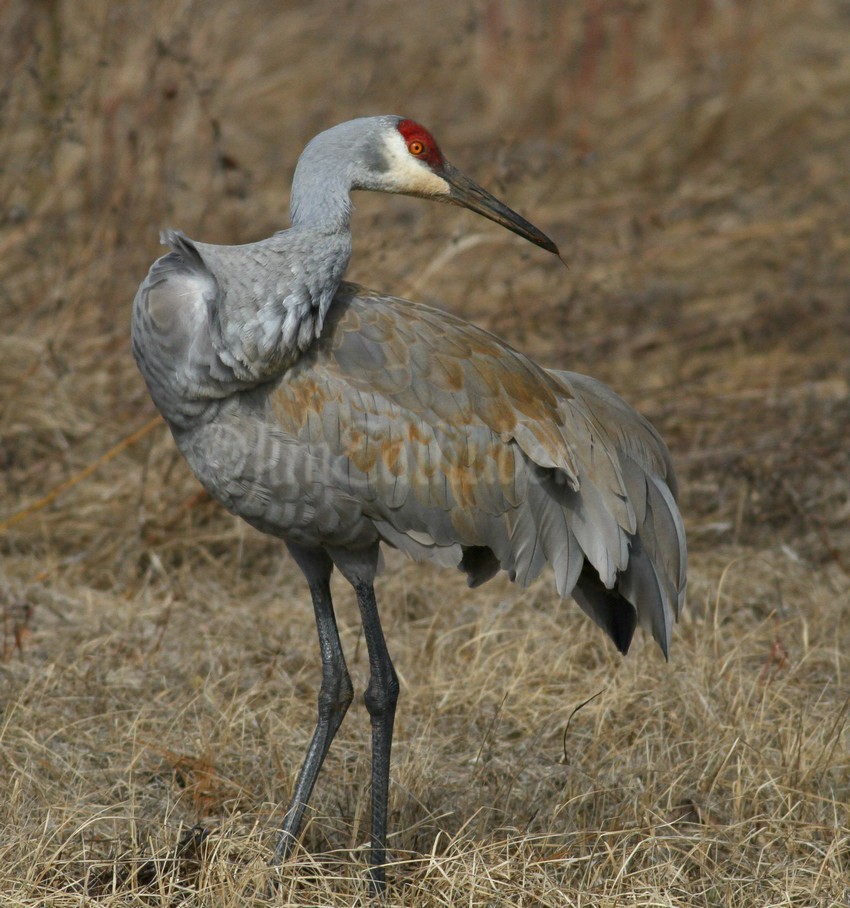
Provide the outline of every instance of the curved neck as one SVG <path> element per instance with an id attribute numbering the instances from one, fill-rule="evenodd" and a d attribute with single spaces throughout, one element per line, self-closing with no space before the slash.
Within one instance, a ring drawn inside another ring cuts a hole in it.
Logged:
<path id="1" fill-rule="evenodd" d="M 372 117 L 348 121 L 331 128 L 313 138 L 306 146 L 299 159 L 293 179 L 291 197 L 292 223 L 294 227 L 306 227 L 329 233 L 348 232 L 352 207 L 350 199 L 351 190 L 395 191 L 384 184 L 383 177 L 390 166 L 382 149 L 383 145 L 381 137 L 400 118 L 394 117 Z"/>
<path id="2" fill-rule="evenodd" d="M 347 232 L 350 228 L 350 220 L 352 208 L 350 197 L 351 183 L 345 179 L 343 174 L 319 170 L 315 168 L 301 168 L 300 161 L 292 185 L 290 206 L 292 227 L 309 228 L 332 234 Z"/>
<path id="3" fill-rule="evenodd" d="M 328 233 L 339 233 L 349 230 L 352 205 L 350 199 L 352 181 L 343 151 L 328 133 L 322 133 L 309 143 L 300 157 L 293 177 L 290 206 L 292 226 L 309 228 Z"/>

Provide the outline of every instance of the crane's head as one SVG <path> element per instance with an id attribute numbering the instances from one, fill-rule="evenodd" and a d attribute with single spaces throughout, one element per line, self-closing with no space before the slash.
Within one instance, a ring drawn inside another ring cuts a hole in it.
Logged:
<path id="1" fill-rule="evenodd" d="M 430 132 L 414 121 L 395 116 L 377 116 L 347 121 L 321 133 L 308 144 L 299 160 L 293 181 L 292 198 L 293 224 L 324 221 L 336 224 L 347 220 L 350 208 L 348 193 L 353 189 L 398 193 L 452 203 L 481 214 L 539 246 L 557 255 L 557 247 L 547 236 L 451 165 L 445 158 Z"/>
<path id="2" fill-rule="evenodd" d="M 538 229 L 462 173 L 445 159 L 436 141 L 428 130 L 413 120 L 396 117 L 382 117 L 383 127 L 377 130 L 375 136 L 377 153 L 372 163 L 373 171 L 367 185 L 351 188 L 365 188 L 426 198 L 458 205 L 475 212 L 499 224 L 552 253 L 559 255 L 556 245 Z"/>

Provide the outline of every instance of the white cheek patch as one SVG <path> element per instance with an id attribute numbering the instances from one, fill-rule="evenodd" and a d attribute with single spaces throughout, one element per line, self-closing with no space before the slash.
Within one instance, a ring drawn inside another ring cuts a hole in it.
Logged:
<path id="1" fill-rule="evenodd" d="M 409 151 L 401 133 L 395 131 L 388 135 L 384 148 L 386 160 L 389 166 L 382 182 L 386 191 L 427 196 L 449 196 L 450 188 L 446 180 L 436 174 L 424 163 L 415 158 Z"/>

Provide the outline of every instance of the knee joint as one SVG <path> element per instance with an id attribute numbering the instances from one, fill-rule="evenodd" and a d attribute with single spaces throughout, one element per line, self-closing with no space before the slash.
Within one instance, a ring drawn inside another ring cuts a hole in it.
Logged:
<path id="1" fill-rule="evenodd" d="M 372 677 L 364 694 L 364 701 L 370 716 L 380 716 L 385 715 L 395 709 L 399 694 L 399 683 L 394 671 L 388 677 L 382 678 L 376 675 Z"/>
<path id="2" fill-rule="evenodd" d="M 348 673 L 330 680 L 324 679 L 319 694 L 319 709 L 338 710 L 345 713 L 353 699 L 353 686 Z"/>

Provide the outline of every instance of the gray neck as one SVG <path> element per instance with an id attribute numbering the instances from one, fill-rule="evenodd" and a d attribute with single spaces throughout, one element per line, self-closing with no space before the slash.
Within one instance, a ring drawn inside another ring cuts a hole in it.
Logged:
<path id="1" fill-rule="evenodd" d="M 350 199 L 351 183 L 346 174 L 329 166 L 330 162 L 310 162 L 303 167 L 303 155 L 296 169 L 291 192 L 291 221 L 293 227 L 310 229 L 329 234 L 335 234 L 349 231 L 352 206 Z"/>
<path id="2" fill-rule="evenodd" d="M 397 122 L 398 117 L 373 117 L 353 120 L 338 125 L 321 133 L 309 142 L 299 159 L 293 179 L 291 194 L 291 218 L 293 227 L 304 227 L 328 233 L 337 233 L 349 230 L 351 211 L 350 191 L 354 189 L 382 190 L 381 179 L 390 165 L 382 156 L 380 136 L 390 122 Z"/>

